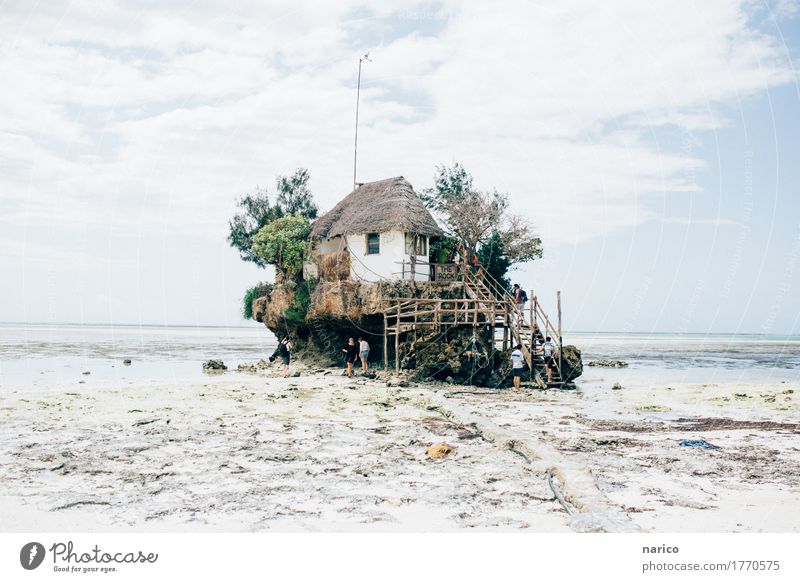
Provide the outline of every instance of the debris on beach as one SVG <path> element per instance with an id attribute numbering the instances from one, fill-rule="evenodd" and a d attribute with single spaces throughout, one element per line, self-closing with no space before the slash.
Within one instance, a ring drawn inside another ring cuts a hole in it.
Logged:
<path id="1" fill-rule="evenodd" d="M 612 389 L 613 390 L 620 390 L 622 389 L 622 385 L 618 382 L 617 382 L 613 384 Z"/>
<path id="2" fill-rule="evenodd" d="M 408 380 L 404 378 L 398 377 L 391 377 L 386 380 L 386 387 L 408 387 L 410 384 Z"/>
<path id="3" fill-rule="evenodd" d="M 203 364 L 203 372 L 219 372 L 226 371 L 227 367 L 222 360 L 211 359 Z"/>
<path id="4" fill-rule="evenodd" d="M 89 371 L 85 371 L 81 374 L 86 376 L 91 374 L 91 372 Z"/>
<path id="5" fill-rule="evenodd" d="M 700 448 L 706 450 L 719 450 L 719 447 L 708 442 L 704 440 L 684 440 L 679 443 L 679 446 L 696 448 Z"/>
<path id="6" fill-rule="evenodd" d="M 428 458 L 433 459 L 441 459 L 446 458 L 451 455 L 455 452 L 454 448 L 446 443 L 437 443 L 432 445 L 426 450 L 426 454 Z"/>
<path id="7" fill-rule="evenodd" d="M 132 364 L 132 360 L 128 358 L 127 358 L 123 360 L 123 364 L 127 366 Z"/>
<path id="8" fill-rule="evenodd" d="M 628 367 L 628 363 L 624 361 L 620 360 L 599 359 L 599 360 L 590 361 L 587 365 L 591 367 L 610 368 L 623 368 Z"/>
<path id="9" fill-rule="evenodd" d="M 667 406 L 658 404 L 642 404 L 634 407 L 635 410 L 639 412 L 662 413 L 671 411 L 671 408 Z"/>

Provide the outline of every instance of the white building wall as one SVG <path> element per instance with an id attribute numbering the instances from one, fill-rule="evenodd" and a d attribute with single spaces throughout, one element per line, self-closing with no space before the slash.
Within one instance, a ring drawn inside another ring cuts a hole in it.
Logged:
<path id="1" fill-rule="evenodd" d="M 371 282 L 376 282 L 382 279 L 411 279 L 410 266 L 411 258 L 405 251 L 405 233 L 400 231 L 388 231 L 380 234 L 380 253 L 367 255 L 366 234 L 339 236 L 321 241 L 318 248 L 320 253 L 325 254 L 339 251 L 349 248 L 351 256 L 351 275 L 353 279 Z M 414 279 L 420 281 L 429 281 L 428 255 L 417 255 L 417 262 L 422 264 L 417 265 Z"/>
<path id="2" fill-rule="evenodd" d="M 321 240 L 318 248 L 320 254 L 326 254 L 341 251 L 345 249 L 345 242 L 342 236 L 336 236 L 336 237 L 328 239 Z"/>

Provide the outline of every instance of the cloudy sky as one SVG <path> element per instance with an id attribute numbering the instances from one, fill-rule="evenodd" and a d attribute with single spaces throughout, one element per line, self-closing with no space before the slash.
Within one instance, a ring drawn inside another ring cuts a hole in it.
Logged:
<path id="1" fill-rule="evenodd" d="M 572 330 L 800 333 L 800 96 L 797 65 L 800 52 L 800 6 L 789 0 L 557 2 L 452 3 L 291 1 L 28 2 L 5 0 L 0 21 L 0 202 L 0 321 L 240 325 L 239 306 L 243 289 L 271 275 L 241 261 L 224 239 L 237 197 L 303 165 L 312 173 L 311 187 L 324 210 L 350 191 L 357 57 L 369 50 L 374 61 L 365 64 L 362 86 L 359 179 L 364 181 L 403 174 L 420 190 L 431 183 L 435 165 L 459 161 L 472 172 L 479 186 L 507 191 L 517 209 L 533 220 L 544 241 L 546 257 L 512 275 L 551 308 L 556 288 L 563 291 L 565 323 Z"/>

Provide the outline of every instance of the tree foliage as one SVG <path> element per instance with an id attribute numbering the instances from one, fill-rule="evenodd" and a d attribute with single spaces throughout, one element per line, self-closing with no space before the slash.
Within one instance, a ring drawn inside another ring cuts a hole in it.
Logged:
<path id="1" fill-rule="evenodd" d="M 438 166 L 433 187 L 424 190 L 420 196 L 427 207 L 439 213 L 445 214 L 451 205 L 460 202 L 466 192 L 473 190 L 473 177 L 457 162 L 452 167 Z"/>
<path id="2" fill-rule="evenodd" d="M 291 177 L 279 176 L 276 181 L 277 195 L 277 205 L 284 215 L 299 215 L 311 221 L 317 218 L 318 209 L 308 185 L 310 174 L 306 168 L 298 168 Z"/>
<path id="3" fill-rule="evenodd" d="M 238 250 L 243 261 L 254 263 L 263 268 L 269 263 L 253 251 L 254 236 L 266 225 L 282 217 L 289 215 L 298 215 L 309 221 L 317 217 L 318 209 L 308 185 L 310 174 L 306 168 L 298 168 L 291 177 L 278 176 L 276 180 L 277 195 L 275 205 L 271 204 L 267 189 L 256 187 L 255 193 L 242 196 L 236 203 L 241 210 L 229 222 L 228 243 Z"/>
<path id="4" fill-rule="evenodd" d="M 495 229 L 484 244 L 478 249 L 477 254 L 479 260 L 488 272 L 510 292 L 512 282 L 508 279 L 507 274 L 512 264 L 511 260 L 508 258 L 502 236 Z"/>
<path id="5" fill-rule="evenodd" d="M 501 243 L 503 257 L 509 261 L 509 265 L 533 260 L 542 256 L 541 239 L 532 233 L 532 226 L 524 217 L 510 211 L 508 195 L 495 190 L 487 191 L 476 189 L 471 175 L 457 162 L 452 167 L 438 166 L 433 187 L 425 190 L 421 196 L 425 205 L 439 216 L 450 235 L 458 239 L 469 256 L 476 255 L 481 247 L 494 238 L 494 247 Z"/>
<path id="6" fill-rule="evenodd" d="M 299 215 L 287 215 L 272 221 L 261 228 L 253 239 L 252 252 L 266 264 L 274 264 L 279 274 L 289 279 L 297 279 L 301 273 L 304 259 L 308 252 L 310 243 L 309 237 L 311 229 L 309 220 Z"/>
<path id="7" fill-rule="evenodd" d="M 229 230 L 228 241 L 231 246 L 239 250 L 241 260 L 252 262 L 261 267 L 265 267 L 267 263 L 252 251 L 253 239 L 255 235 L 263 226 L 280 217 L 280 212 L 277 207 L 271 205 L 267 191 L 257 187 L 254 194 L 247 194 L 239 199 L 238 206 L 242 211 L 234 216 L 229 222 Z"/>
<path id="8" fill-rule="evenodd" d="M 253 301 L 268 294 L 272 288 L 272 284 L 264 282 L 255 285 L 245 291 L 242 302 L 242 315 L 244 319 L 248 320 L 253 317 L 252 306 Z"/>

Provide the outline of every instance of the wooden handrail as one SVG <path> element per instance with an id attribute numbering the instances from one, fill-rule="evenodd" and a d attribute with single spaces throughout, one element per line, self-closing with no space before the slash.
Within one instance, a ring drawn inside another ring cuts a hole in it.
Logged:
<path id="1" fill-rule="evenodd" d="M 459 270 L 468 295 L 464 298 L 428 298 L 402 297 L 386 300 L 387 307 L 384 311 L 384 328 L 395 334 L 395 366 L 399 369 L 399 334 L 419 328 L 435 328 L 465 325 L 489 325 L 494 331 L 499 313 L 503 316 L 504 346 L 508 338 L 522 346 L 522 352 L 538 384 L 544 386 L 540 371 L 534 364 L 534 356 L 539 338 L 550 335 L 560 346 L 561 342 L 560 335 L 534 295 L 530 309 L 530 321 L 518 307 L 515 297 L 480 264 L 476 268 L 466 263 L 462 263 Z M 561 366 L 556 362 L 559 372 Z"/>

